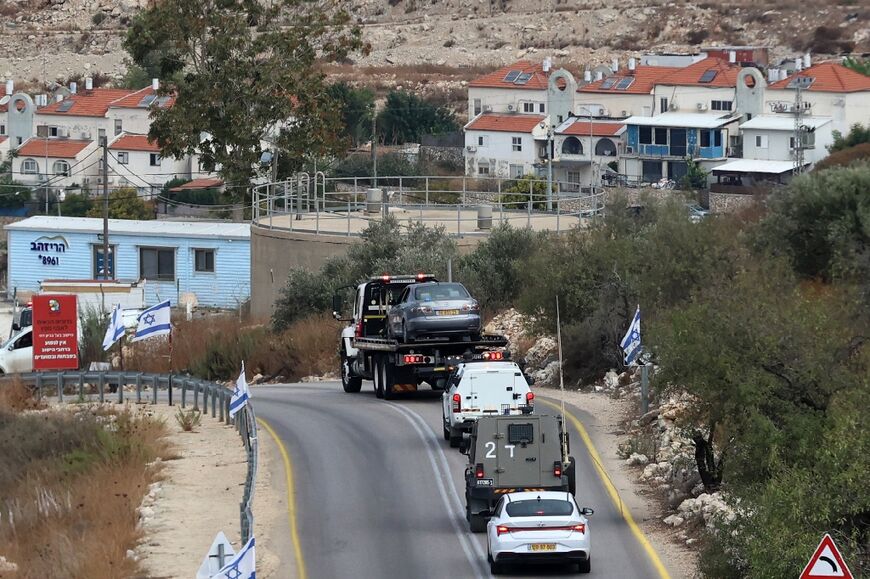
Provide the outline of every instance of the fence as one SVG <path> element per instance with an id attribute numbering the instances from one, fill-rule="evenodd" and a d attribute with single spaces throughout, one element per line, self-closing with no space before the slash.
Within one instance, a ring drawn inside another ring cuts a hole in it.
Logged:
<path id="1" fill-rule="evenodd" d="M 256 419 L 251 401 L 231 421 L 228 408 L 233 391 L 224 386 L 189 376 L 132 372 L 100 371 L 53 372 L 28 373 L 3 378 L 4 381 L 16 378 L 35 389 L 39 400 L 50 393 L 56 394 L 59 403 L 67 397 L 74 396 L 77 401 L 97 399 L 100 403 L 113 400 L 123 403 L 128 396 L 125 387 L 132 386 L 136 389 L 128 395 L 137 403 L 149 402 L 156 405 L 163 396 L 158 396 L 159 391 L 164 391 L 167 402 L 172 406 L 174 394 L 179 394 L 181 407 L 185 409 L 190 402 L 194 408 L 210 414 L 226 424 L 234 424 L 240 435 L 246 451 L 248 467 L 240 509 L 240 524 L 242 545 L 248 541 L 253 531 L 253 516 L 252 507 L 258 463 L 258 443 Z M 89 392 L 95 387 L 96 393 Z"/>
<path id="2" fill-rule="evenodd" d="M 576 183 L 554 180 L 548 195 L 546 179 L 513 179 L 459 176 L 326 177 L 321 171 L 312 175 L 301 173 L 285 181 L 263 184 L 254 188 L 252 219 L 256 224 L 270 228 L 313 233 L 330 232 L 350 236 L 361 232 L 351 226 L 352 220 L 369 220 L 366 212 L 368 188 L 377 188 L 383 190 L 383 203 L 390 208 L 401 208 L 416 221 L 444 225 L 448 234 L 460 236 L 486 233 L 474 231 L 477 220 L 476 210 L 483 205 L 491 207 L 492 223 L 517 223 L 530 226 L 534 223 L 541 223 L 542 227 L 559 231 L 572 227 L 582 220 L 596 215 L 603 207 L 603 191 L 580 190 Z"/>

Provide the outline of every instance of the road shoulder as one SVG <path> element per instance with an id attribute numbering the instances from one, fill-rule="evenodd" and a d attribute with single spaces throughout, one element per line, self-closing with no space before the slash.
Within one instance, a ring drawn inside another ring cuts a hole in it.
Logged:
<path id="1" fill-rule="evenodd" d="M 672 579 L 690 579 L 696 576 L 697 554 L 674 540 L 675 531 L 660 522 L 665 514 L 663 504 L 648 486 L 636 481 L 636 475 L 618 455 L 618 445 L 627 439 L 622 425 L 629 412 L 630 400 L 609 398 L 606 394 L 589 392 L 565 391 L 566 410 L 574 414 L 583 424 L 602 461 L 602 465 L 623 502 L 629 509 L 636 523 L 655 549 Z M 537 395 L 558 401 L 561 397 L 559 390 L 550 388 L 535 388 Z M 573 446 L 581 441 L 572 441 Z"/>

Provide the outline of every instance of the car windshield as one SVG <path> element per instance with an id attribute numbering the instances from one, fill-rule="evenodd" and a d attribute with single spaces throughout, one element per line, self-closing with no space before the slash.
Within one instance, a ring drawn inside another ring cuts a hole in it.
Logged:
<path id="1" fill-rule="evenodd" d="M 506 509 L 508 515 L 512 517 L 556 516 L 570 516 L 573 512 L 573 506 L 569 501 L 556 499 L 533 499 L 508 502 Z"/>
<path id="2" fill-rule="evenodd" d="M 456 299 L 466 299 L 470 296 L 463 286 L 459 284 L 439 284 L 435 285 L 428 285 L 415 289 L 414 296 L 416 300 L 421 301 L 451 300 Z"/>

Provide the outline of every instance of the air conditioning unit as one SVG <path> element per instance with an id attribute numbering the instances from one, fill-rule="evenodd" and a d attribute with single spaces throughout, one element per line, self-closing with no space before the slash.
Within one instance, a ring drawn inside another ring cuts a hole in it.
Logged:
<path id="1" fill-rule="evenodd" d="M 621 113 L 621 117 L 627 117 L 629 116 L 628 111 L 624 110 L 622 110 Z"/>
<path id="2" fill-rule="evenodd" d="M 492 112 L 492 106 L 490 105 L 483 105 L 482 109 L 483 111 L 484 112 Z"/>
<path id="3" fill-rule="evenodd" d="M 91 133 L 87 131 L 82 131 L 80 134 L 80 138 L 83 140 L 91 140 Z"/>
<path id="4" fill-rule="evenodd" d="M 58 137 L 63 138 L 68 138 L 69 136 L 69 129 L 65 127 L 60 127 L 57 129 L 57 133 Z"/>
<path id="5" fill-rule="evenodd" d="M 700 102 L 698 103 L 697 104 L 697 110 L 700 111 L 705 111 L 708 109 L 708 105 L 706 103 Z"/>
<path id="6" fill-rule="evenodd" d="M 599 107 L 598 112 L 598 116 L 604 117 L 609 115 L 608 109 L 604 107 Z"/>
<path id="7" fill-rule="evenodd" d="M 476 152 L 477 148 L 474 146 L 467 146 L 466 149 L 467 152 L 472 153 Z"/>
<path id="8" fill-rule="evenodd" d="M 510 112 L 512 112 L 514 109 L 515 108 L 513 104 L 508 104 L 507 106 L 507 110 Z"/>
<path id="9" fill-rule="evenodd" d="M 678 111 L 679 109 L 679 107 L 677 103 L 675 102 L 671 102 L 668 107 L 670 111 Z"/>
<path id="10" fill-rule="evenodd" d="M 43 182 L 48 180 L 48 175 L 46 174 L 38 174 L 38 180 L 39 182 Z"/>

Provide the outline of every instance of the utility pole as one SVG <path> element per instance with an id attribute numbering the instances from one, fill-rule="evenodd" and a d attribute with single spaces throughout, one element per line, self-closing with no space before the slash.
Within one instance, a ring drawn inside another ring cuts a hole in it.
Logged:
<path id="1" fill-rule="evenodd" d="M 103 200 L 103 280 L 109 280 L 109 266 L 110 262 L 109 247 L 109 229 L 108 225 L 109 209 L 108 176 L 108 160 L 107 137 L 101 137 L 101 144 L 103 149 L 102 162 Z"/>
<path id="2" fill-rule="evenodd" d="M 372 107 L 371 130 L 371 148 L 373 176 L 372 187 L 377 189 L 377 127 L 376 123 L 377 111 L 377 106 L 373 103 Z"/>
<path id="3" fill-rule="evenodd" d="M 793 154 L 794 158 L 794 163 L 793 174 L 797 175 L 802 173 L 804 164 L 803 127 L 803 114 L 802 87 L 800 83 L 800 78 L 798 78 L 796 83 L 795 100 L 793 105 L 794 109 L 794 130 L 793 134 L 794 146 Z"/>

